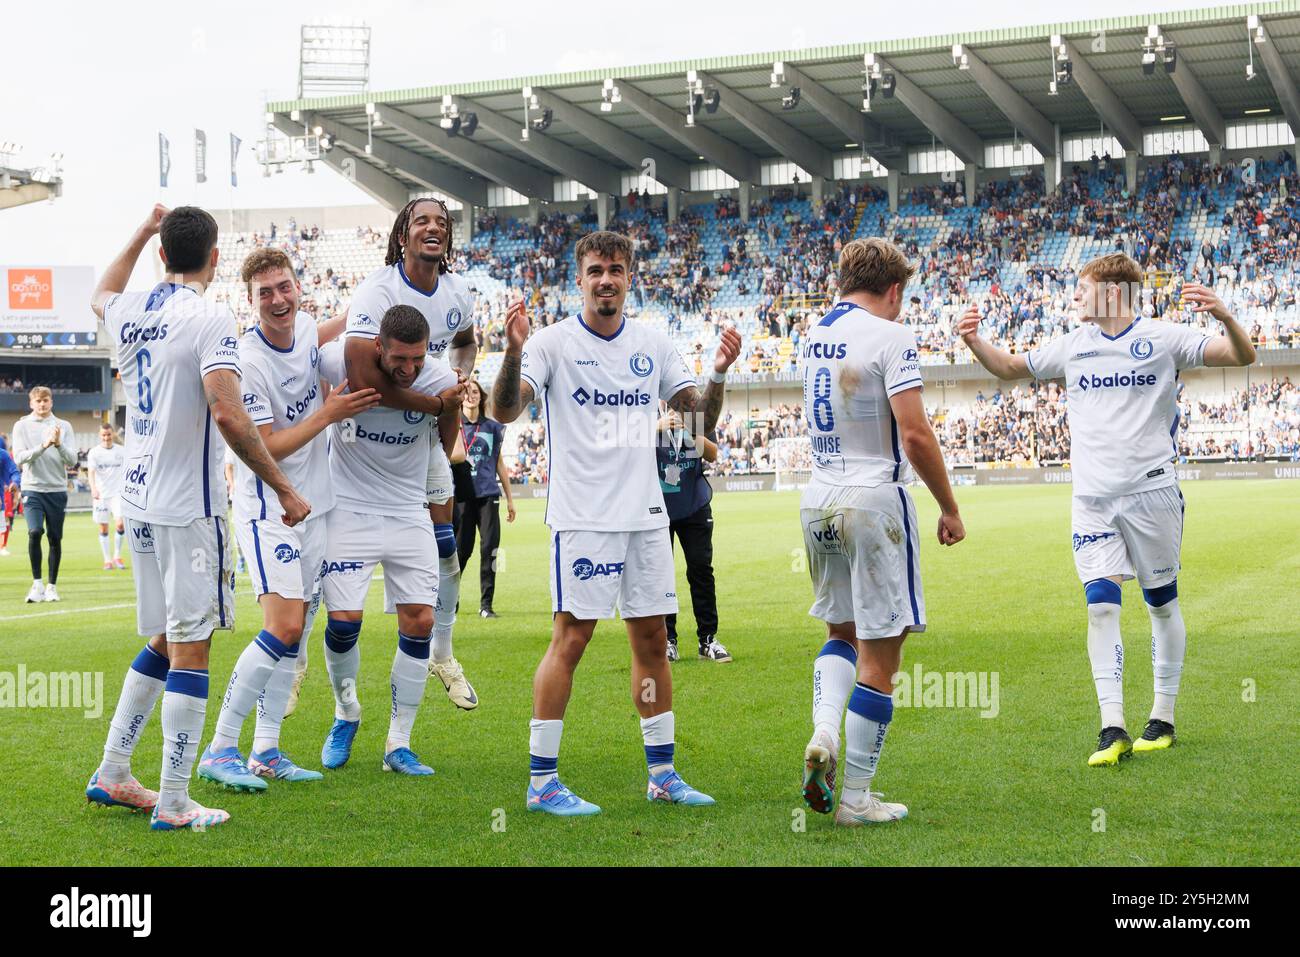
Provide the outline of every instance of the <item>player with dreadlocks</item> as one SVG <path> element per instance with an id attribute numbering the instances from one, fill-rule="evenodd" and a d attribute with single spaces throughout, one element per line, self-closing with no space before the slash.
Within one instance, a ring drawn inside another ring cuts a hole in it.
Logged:
<path id="1" fill-rule="evenodd" d="M 380 368 L 376 341 L 381 320 L 394 305 L 414 306 L 425 318 L 429 326 L 428 358 L 448 362 L 467 377 L 472 373 L 476 357 L 473 292 L 465 279 L 447 270 L 452 247 L 452 222 L 445 202 L 423 196 L 408 203 L 398 215 L 391 232 L 384 267 L 369 275 L 358 287 L 347 312 L 344 352 L 346 375 L 352 389 L 375 388 L 382 396 L 382 405 L 406 411 L 406 421 L 413 424 L 442 412 L 440 397 L 401 387 Z M 448 456 L 458 431 L 456 418 L 448 416 L 433 443 L 427 487 L 430 516 L 435 526 L 439 573 L 438 594 L 431 645 L 424 643 L 430 673 L 439 677 L 453 703 L 466 711 L 477 707 L 478 698 L 452 653 L 452 627 L 455 621 L 460 572 L 452 521 L 452 477 Z M 336 696 L 336 719 L 321 754 L 325 767 L 339 767 L 346 760 L 361 716 L 354 695 Z M 355 669 L 357 630 L 349 623 L 330 620 L 325 632 L 325 655 L 332 682 Z M 389 593 L 386 582 L 386 607 L 391 614 L 402 597 Z"/>

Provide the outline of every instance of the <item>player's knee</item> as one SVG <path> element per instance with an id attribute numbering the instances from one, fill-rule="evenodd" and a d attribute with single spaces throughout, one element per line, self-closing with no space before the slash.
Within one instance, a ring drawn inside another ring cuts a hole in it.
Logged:
<path id="1" fill-rule="evenodd" d="M 435 618 L 433 609 L 428 606 L 419 606 L 419 610 L 399 615 L 399 627 L 403 633 L 414 635 L 429 635 L 433 628 Z"/>
<path id="2" fill-rule="evenodd" d="M 29 542 L 39 546 L 44 535 L 44 530 L 29 530 Z"/>
<path id="3" fill-rule="evenodd" d="M 285 621 L 274 623 L 274 627 L 267 628 L 284 646 L 289 647 L 299 643 L 303 630 L 301 622 Z"/>
<path id="4" fill-rule="evenodd" d="M 1177 584 L 1176 580 L 1165 585 L 1149 589 L 1143 588 L 1143 596 L 1150 614 L 1154 617 L 1170 617 L 1174 609 L 1173 603 L 1177 597 Z"/>
<path id="5" fill-rule="evenodd" d="M 348 652 L 356 645 L 361 629 L 361 620 L 354 621 L 337 618 L 331 616 L 327 621 L 324 638 L 326 647 L 332 652 L 340 654 Z"/>
<path id="6" fill-rule="evenodd" d="M 453 526 L 448 523 L 440 523 L 435 525 L 435 535 L 439 557 L 444 559 L 456 555 L 456 540 Z"/>

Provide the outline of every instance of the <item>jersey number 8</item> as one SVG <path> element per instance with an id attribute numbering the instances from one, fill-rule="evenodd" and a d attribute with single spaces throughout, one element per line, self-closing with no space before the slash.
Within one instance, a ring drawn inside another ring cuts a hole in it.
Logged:
<path id="1" fill-rule="evenodd" d="M 818 430 L 824 432 L 834 431 L 834 418 L 831 397 L 831 374 L 829 369 L 825 367 L 818 367 L 815 372 L 813 382 L 811 408 L 813 423 Z"/>

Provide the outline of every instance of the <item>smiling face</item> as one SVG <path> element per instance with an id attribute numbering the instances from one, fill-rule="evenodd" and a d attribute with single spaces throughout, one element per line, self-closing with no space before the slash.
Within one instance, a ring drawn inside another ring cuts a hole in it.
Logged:
<path id="1" fill-rule="evenodd" d="M 578 277 L 578 284 L 583 293 L 585 310 L 603 317 L 613 317 L 621 314 L 629 284 L 628 263 L 621 257 L 611 257 L 592 251 L 583 257 Z"/>
<path id="2" fill-rule="evenodd" d="M 381 335 L 376 341 L 381 369 L 398 385 L 403 388 L 409 388 L 422 370 L 427 353 L 427 343 L 423 341 L 412 343 L 404 343 L 394 338 L 385 340 Z"/>
<path id="3" fill-rule="evenodd" d="M 420 201 L 411 211 L 410 220 L 403 241 L 405 262 L 412 266 L 416 260 L 436 264 L 442 260 L 448 250 L 451 225 L 447 213 L 442 204 L 431 200 Z"/>
<path id="4" fill-rule="evenodd" d="M 249 283 L 249 300 L 258 310 L 259 320 L 275 331 L 284 331 L 292 327 L 299 307 L 300 289 L 298 282 L 289 270 L 280 267 L 265 270 L 253 276 Z"/>
<path id="5" fill-rule="evenodd" d="M 100 434 L 100 439 L 102 447 L 109 449 L 113 448 L 115 435 L 113 429 L 106 425 L 101 427 Z"/>

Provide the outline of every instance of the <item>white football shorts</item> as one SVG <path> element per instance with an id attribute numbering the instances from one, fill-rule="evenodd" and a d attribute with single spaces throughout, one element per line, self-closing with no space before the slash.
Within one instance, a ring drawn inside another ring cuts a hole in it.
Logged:
<path id="1" fill-rule="evenodd" d="M 1177 485 L 1169 486 L 1113 497 L 1074 496 L 1072 507 L 1072 544 L 1078 576 L 1084 584 L 1102 578 L 1121 575 L 1124 580 L 1136 578 L 1142 588 L 1153 588 L 1174 582 L 1180 569 L 1180 554 L 1184 520 L 1184 499 Z"/>
<path id="2" fill-rule="evenodd" d="M 438 572 L 435 532 L 426 511 L 399 517 L 362 514 L 336 506 L 326 517 L 326 538 L 325 559 L 322 571 L 322 595 L 328 611 L 359 611 L 363 609 L 376 564 L 383 564 L 385 588 L 396 604 L 419 604 L 434 607 L 437 598 Z"/>
<path id="3" fill-rule="evenodd" d="M 92 511 L 93 521 L 98 524 L 109 524 L 113 522 L 121 521 L 123 516 L 121 495 L 103 496 L 92 502 Z"/>
<path id="4" fill-rule="evenodd" d="M 854 506 L 840 505 L 823 508 L 801 508 L 800 515 L 815 600 L 808 614 L 829 623 L 854 622 L 858 640 L 871 640 L 925 630 L 925 607 L 919 560 L 919 538 L 915 507 L 909 492 L 900 485 L 887 484 L 872 488 L 854 488 Z"/>
<path id="5" fill-rule="evenodd" d="M 552 532 L 552 563 L 551 584 L 553 612 L 566 611 L 579 621 L 614 618 L 616 608 L 623 619 L 675 614 L 678 610 L 674 564 L 669 531 L 666 527 L 636 531 L 614 532 L 587 530 L 565 530 Z"/>
<path id="6" fill-rule="evenodd" d="M 234 523 L 237 542 L 243 554 L 256 598 L 269 592 L 290 600 L 309 601 L 320 577 L 326 549 L 326 515 L 314 516 L 291 528 L 274 519 L 236 519 Z"/>
<path id="7" fill-rule="evenodd" d="M 214 630 L 234 630 L 234 572 L 230 557 L 230 536 L 225 518 L 215 516 L 197 519 L 188 525 L 172 526 L 127 520 L 133 558 L 133 577 L 136 591 L 138 632 L 142 636 L 165 634 L 168 641 L 180 643 L 208 640 Z"/>

